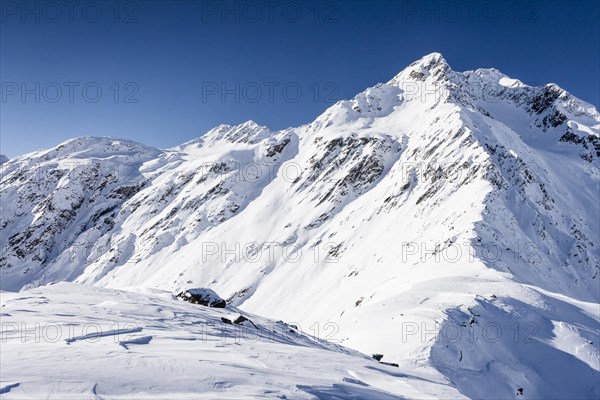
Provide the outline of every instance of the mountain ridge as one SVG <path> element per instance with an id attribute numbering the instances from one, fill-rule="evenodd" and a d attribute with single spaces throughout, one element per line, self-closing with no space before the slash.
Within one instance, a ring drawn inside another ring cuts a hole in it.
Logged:
<path id="1" fill-rule="evenodd" d="M 483 398 L 491 384 L 497 397 L 513 397 L 518 386 L 533 398 L 559 394 L 569 378 L 534 369 L 541 344 L 550 346 L 547 355 L 560 366 L 578 362 L 578 396 L 589 397 L 600 392 L 589 378 L 600 369 L 597 330 L 599 316 L 590 311 L 600 300 L 598 199 L 600 143 L 600 117 L 596 109 L 554 85 L 531 87 L 489 68 L 455 73 L 438 52 L 419 59 L 386 83 L 370 87 L 352 99 L 339 101 L 309 124 L 274 132 L 251 121 L 236 126 L 220 125 L 199 138 L 164 151 L 118 139 L 75 139 L 50 150 L 12 159 L 2 167 L 2 255 L 0 267 L 2 289 L 17 290 L 63 280 L 129 290 L 151 287 L 175 292 L 193 286 L 209 286 L 235 306 L 267 317 L 293 319 L 305 328 L 335 323 L 333 339 L 366 353 L 383 352 L 401 366 L 439 369 L 464 395 Z M 498 322 L 506 339 L 511 325 L 536 324 L 535 344 L 452 341 L 442 334 L 447 327 L 466 331 Z M 583 353 L 564 345 L 567 336 Z M 505 313 L 515 309 L 519 319 Z M 518 368 L 530 368 L 524 376 Z M 498 367 L 488 368 L 491 359 Z"/>

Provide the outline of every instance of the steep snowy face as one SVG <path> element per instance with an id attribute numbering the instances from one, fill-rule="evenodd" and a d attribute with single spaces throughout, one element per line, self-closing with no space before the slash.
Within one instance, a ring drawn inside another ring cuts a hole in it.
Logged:
<path id="1" fill-rule="evenodd" d="M 0 226 L 2 230 L 2 243 L 3 249 L 0 264 L 2 271 L 2 288 L 17 289 L 29 283 L 39 275 L 41 270 L 63 255 L 74 242 L 83 238 L 92 242 L 114 229 L 114 220 L 124 202 L 140 190 L 147 183 L 140 172 L 140 165 L 160 155 L 160 151 L 147 146 L 119 139 L 85 137 L 71 140 L 51 150 L 28 154 L 14 159 L 2 165 L 2 211 Z M 79 267 L 71 264 L 62 272 L 64 280 Z"/>
<path id="2" fill-rule="evenodd" d="M 14 160 L 3 168 L 2 221 L 4 251 L 0 260 L 3 275 L 2 288 L 16 290 L 23 286 L 58 280 L 72 280 L 83 275 L 97 281 L 113 268 L 156 253 L 164 247 L 183 245 L 189 235 L 193 237 L 223 222 L 245 207 L 275 175 L 282 153 L 291 141 L 290 134 L 276 133 L 258 141 L 268 130 L 253 123 L 247 123 L 237 127 L 219 127 L 197 143 L 191 142 L 174 149 L 161 151 L 130 142 L 100 138 L 86 138 L 71 140 L 49 151 L 30 154 Z M 202 147 L 201 142 L 211 140 L 224 143 L 220 146 Z"/>
<path id="3" fill-rule="evenodd" d="M 325 330 L 327 338 L 368 353 L 385 353 L 387 358 L 404 366 L 436 367 L 468 397 L 514 397 L 518 387 L 537 397 L 548 397 L 569 379 L 531 367 L 550 351 L 556 364 L 577 363 L 583 398 L 600 391 L 588 378 L 598 372 L 598 314 L 593 311 L 600 298 L 599 146 L 600 116 L 594 108 L 554 85 L 532 87 L 492 69 L 454 72 L 440 54 L 435 53 L 413 63 L 387 83 L 375 85 L 349 100 L 336 103 L 310 124 L 274 133 L 250 121 L 238 126 L 221 125 L 200 138 L 163 152 L 130 142 L 96 138 L 75 139 L 49 151 L 30 154 L 2 165 L 2 231 L 1 288 L 11 290 L 63 280 L 120 288 L 150 286 L 177 292 L 192 287 L 210 287 L 237 307 L 270 317 L 291 320 L 308 330 Z M 499 346 L 479 336 L 470 343 L 448 337 L 448 327 L 469 338 L 473 329 L 498 321 L 505 338 L 531 321 L 539 329 L 529 336 L 548 348 L 502 342 Z M 468 384 L 480 381 L 500 383 L 492 389 Z M 532 368 L 523 376 L 519 362 Z M 36 179 L 42 170 L 45 180 Z"/>
<path id="4" fill-rule="evenodd" d="M 440 107 L 440 103 L 456 104 L 460 110 L 461 128 L 473 133 L 468 137 L 484 152 L 479 164 L 487 171 L 482 177 L 494 187 L 485 197 L 485 211 L 475 230 L 482 245 L 475 246 L 486 265 L 510 273 L 520 282 L 536 285 L 583 300 L 600 301 L 598 278 L 600 270 L 598 240 L 600 214 L 597 206 L 600 147 L 600 115 L 594 107 L 574 97 L 554 84 L 533 88 L 494 69 L 482 69 L 460 73 L 452 71 L 439 53 L 434 53 L 412 64 L 388 83 L 401 88 L 406 99 Z M 445 157 L 441 160 L 448 168 L 451 158 Z M 491 250 L 499 255 L 483 254 Z"/>

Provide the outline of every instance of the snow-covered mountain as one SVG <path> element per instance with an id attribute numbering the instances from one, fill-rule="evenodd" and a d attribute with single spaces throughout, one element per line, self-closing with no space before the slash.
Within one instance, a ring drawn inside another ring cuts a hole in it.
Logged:
<path id="1" fill-rule="evenodd" d="M 137 291 L 153 288 L 174 293 L 190 287 L 209 287 L 245 312 L 295 322 L 301 330 L 366 353 L 382 353 L 401 368 L 446 376 L 448 386 L 472 398 L 597 398 L 600 394 L 600 312 L 600 115 L 596 109 L 553 84 L 533 88 L 494 69 L 454 72 L 441 55 L 435 52 L 410 65 L 387 83 L 369 88 L 352 99 L 336 103 L 310 124 L 275 132 L 250 121 L 238 126 L 220 125 L 199 138 L 172 149 L 160 150 L 122 139 L 86 137 L 70 140 L 52 149 L 16 157 L 2 165 L 0 289 L 14 291 L 61 281 Z"/>

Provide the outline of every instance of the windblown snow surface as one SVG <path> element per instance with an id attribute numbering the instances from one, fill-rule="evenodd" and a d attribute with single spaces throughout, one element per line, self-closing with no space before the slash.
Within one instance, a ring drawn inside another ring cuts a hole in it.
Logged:
<path id="1" fill-rule="evenodd" d="M 310 124 L 275 132 L 250 121 L 238 126 L 222 125 L 177 148 L 161 150 L 123 139 L 84 137 L 6 161 L 1 167 L 0 271 L 2 342 L 0 397 L 5 398 L 145 398 L 377 398 L 596 399 L 600 397 L 600 115 L 596 109 L 553 84 L 532 87 L 490 68 L 456 73 L 437 52 L 410 65 L 386 84 L 378 84 L 349 100 L 336 103 Z M 226 309 L 215 309 L 176 300 L 174 294 L 190 288 L 209 288 L 228 301 Z M 251 319 L 241 325 L 225 323 L 241 315 Z M 370 357 L 382 353 L 384 361 L 388 366 Z"/>

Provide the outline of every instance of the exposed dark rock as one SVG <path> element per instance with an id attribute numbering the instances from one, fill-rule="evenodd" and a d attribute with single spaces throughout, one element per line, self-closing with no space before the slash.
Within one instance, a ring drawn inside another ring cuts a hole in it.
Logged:
<path id="1" fill-rule="evenodd" d="M 561 142 L 576 143 L 580 143 L 583 141 L 579 136 L 572 132 L 573 131 L 568 130 L 565 134 L 560 137 L 559 141 Z"/>
<path id="2" fill-rule="evenodd" d="M 423 81 L 425 77 L 424 73 L 416 71 L 412 71 L 409 76 L 414 79 L 417 80 Z"/>
<path id="3" fill-rule="evenodd" d="M 128 185 L 122 186 L 112 191 L 108 196 L 108 198 L 116 198 L 126 200 L 132 197 L 141 190 L 145 186 L 145 182 L 138 185 Z"/>
<path id="4" fill-rule="evenodd" d="M 253 287 L 248 287 L 246 288 L 241 290 L 234 293 L 226 300 L 227 304 L 229 304 L 233 302 L 236 298 L 243 298 L 249 293 L 252 288 Z"/>
<path id="5" fill-rule="evenodd" d="M 288 137 L 281 141 L 281 142 L 274 145 L 270 146 L 266 153 L 267 157 L 272 157 L 279 153 L 290 143 L 290 139 Z"/>
<path id="6" fill-rule="evenodd" d="M 204 288 L 196 288 L 192 289 L 188 289 L 179 293 L 177 297 L 185 301 L 195 304 L 199 304 L 205 306 L 217 308 L 223 308 L 226 306 L 226 302 L 210 289 Z"/>
<path id="7" fill-rule="evenodd" d="M 258 327 L 249 319 L 242 315 L 239 315 L 233 322 L 233 324 L 240 325 L 244 325 L 245 322 L 248 322 L 258 329 Z"/>
<path id="8" fill-rule="evenodd" d="M 399 367 L 399 364 L 395 363 L 379 362 L 382 364 L 395 367 Z"/>
<path id="9" fill-rule="evenodd" d="M 551 127 L 556 127 L 560 125 L 566 121 L 567 117 L 563 114 L 557 110 L 555 110 L 554 113 L 548 115 L 543 118 L 543 125 L 546 127 L 553 126 Z"/>
<path id="10" fill-rule="evenodd" d="M 556 86 L 548 85 L 542 91 L 542 92 L 535 96 L 532 100 L 531 108 L 536 114 L 540 114 L 552 105 L 557 98 L 561 95 L 561 91 Z"/>

